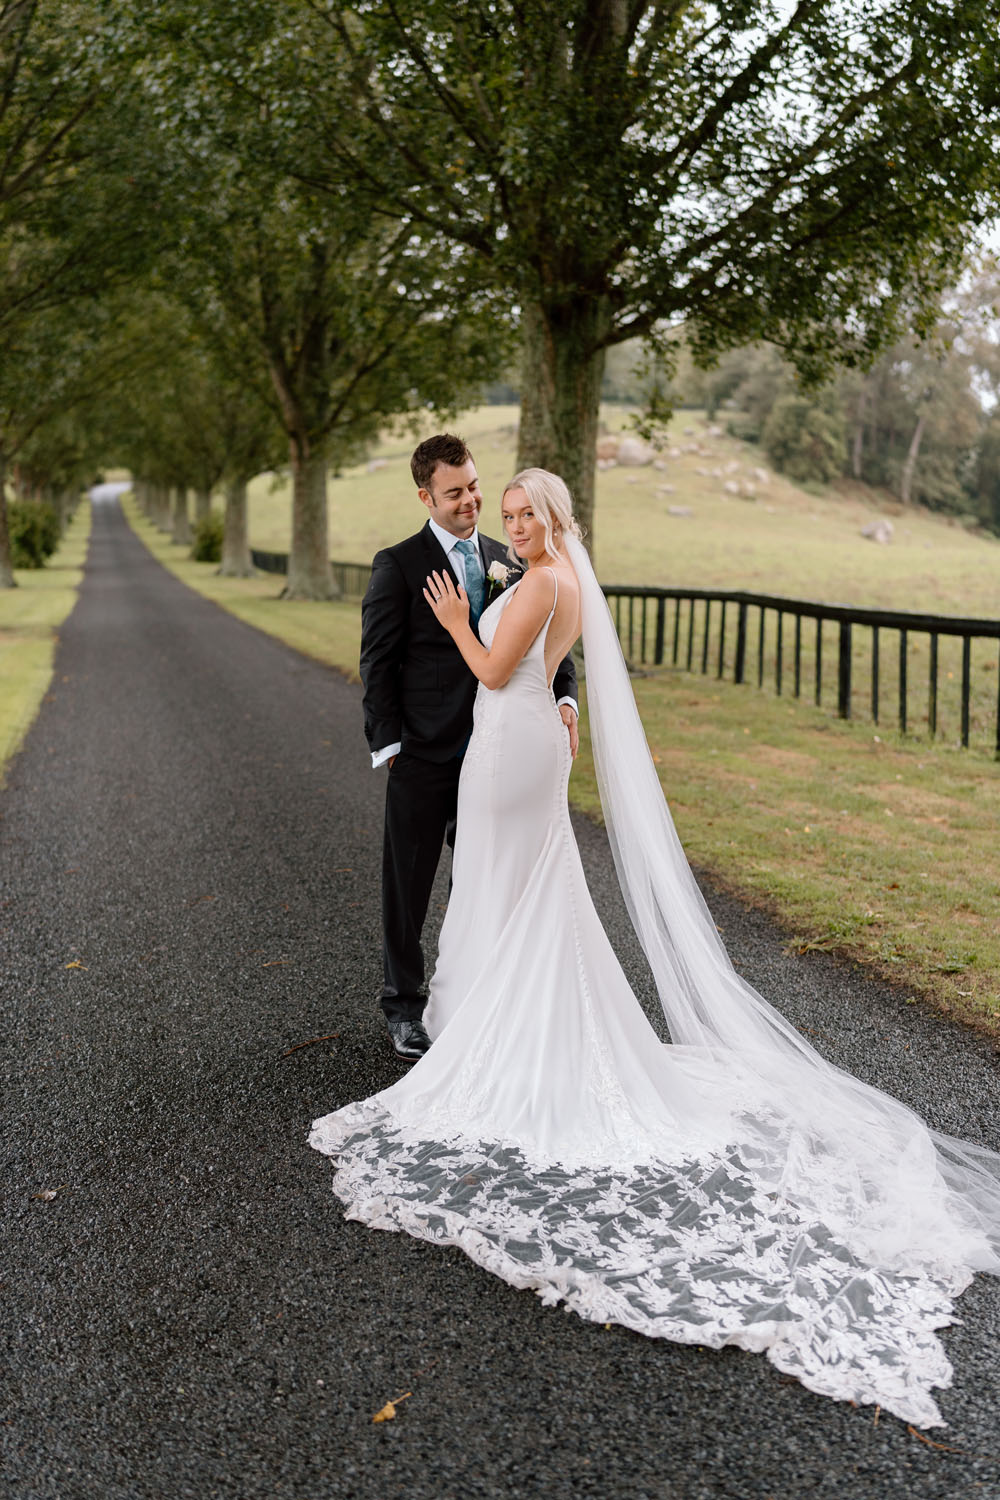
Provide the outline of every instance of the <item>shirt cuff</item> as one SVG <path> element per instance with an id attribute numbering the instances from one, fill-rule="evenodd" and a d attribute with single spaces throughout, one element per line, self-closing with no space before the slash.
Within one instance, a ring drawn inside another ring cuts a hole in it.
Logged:
<path id="1" fill-rule="evenodd" d="M 401 743 L 396 743 L 372 752 L 372 768 L 376 769 L 401 751 Z"/>
<path id="2" fill-rule="evenodd" d="M 576 700 L 570 696 L 566 696 L 557 700 L 557 707 L 568 705 L 579 718 L 579 709 Z"/>

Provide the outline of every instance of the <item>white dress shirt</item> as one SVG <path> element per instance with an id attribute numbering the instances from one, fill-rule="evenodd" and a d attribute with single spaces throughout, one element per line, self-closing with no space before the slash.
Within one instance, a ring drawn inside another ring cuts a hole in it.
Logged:
<path id="1" fill-rule="evenodd" d="M 467 588 L 465 566 L 466 558 L 462 551 L 455 551 L 457 544 L 462 539 L 441 527 L 433 518 L 429 518 L 428 523 L 432 532 L 444 551 L 453 570 L 457 576 L 463 588 Z M 372 767 L 377 768 L 399 753 L 402 744 L 398 742 L 372 752 Z M 567 696 L 558 700 L 558 706 L 569 705 L 575 714 L 579 714 L 578 705 L 572 697 Z M 470 538 L 479 549 L 478 528 L 475 528 Z"/>

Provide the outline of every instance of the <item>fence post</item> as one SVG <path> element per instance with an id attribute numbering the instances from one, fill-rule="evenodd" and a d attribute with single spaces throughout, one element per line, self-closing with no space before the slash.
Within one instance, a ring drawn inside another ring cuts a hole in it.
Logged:
<path id="1" fill-rule="evenodd" d="M 877 625 L 872 627 L 872 654 L 871 677 L 871 710 L 873 722 L 878 726 L 879 718 L 879 649 L 880 643 L 879 628 Z"/>
<path id="2" fill-rule="evenodd" d="M 654 658 L 655 665 L 659 666 L 663 664 L 665 629 L 665 599 L 661 596 L 657 602 L 656 629 L 655 639 Z"/>
<path id="3" fill-rule="evenodd" d="M 930 647 L 928 693 L 928 720 L 930 736 L 934 738 L 937 732 L 938 661 L 938 636 L 936 632 L 932 632 L 930 636 Z M 1000 724 L 998 724 L 998 733 L 1000 733 Z"/>
<path id="4" fill-rule="evenodd" d="M 961 715 L 961 743 L 964 748 L 968 748 L 970 723 L 970 706 L 971 640 L 969 636 L 965 635 L 962 640 L 962 692 Z"/>
<path id="5" fill-rule="evenodd" d="M 721 606 L 721 615 L 718 653 L 717 676 L 720 680 L 723 676 L 724 668 L 725 634 L 726 626 L 726 600 L 723 598 Z"/>
<path id="6" fill-rule="evenodd" d="M 746 603 L 741 601 L 738 608 L 737 634 L 734 671 L 734 683 L 743 684 L 745 679 L 746 642 L 747 638 L 747 615 L 748 607 Z"/>
<path id="7" fill-rule="evenodd" d="M 841 621 L 839 632 L 838 693 L 838 716 L 844 719 L 851 718 L 851 679 L 852 657 L 852 628 L 849 621 Z"/>

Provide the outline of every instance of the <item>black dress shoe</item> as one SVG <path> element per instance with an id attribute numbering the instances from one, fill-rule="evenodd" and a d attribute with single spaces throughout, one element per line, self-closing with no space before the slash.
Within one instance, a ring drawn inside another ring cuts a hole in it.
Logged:
<path id="1" fill-rule="evenodd" d="M 427 1052 L 431 1044 L 430 1039 L 421 1020 L 388 1020 L 387 1025 L 389 1037 L 397 1056 L 408 1062 L 416 1061 Z"/>

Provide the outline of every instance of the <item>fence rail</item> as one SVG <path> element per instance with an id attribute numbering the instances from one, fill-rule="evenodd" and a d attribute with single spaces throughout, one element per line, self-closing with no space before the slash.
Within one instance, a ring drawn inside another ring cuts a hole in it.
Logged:
<path id="1" fill-rule="evenodd" d="M 972 738 L 991 744 L 1000 760 L 1000 621 L 830 604 L 748 592 L 603 584 L 625 655 L 633 665 L 672 666 L 742 684 L 752 682 L 798 699 L 808 692 L 817 706 L 829 703 L 844 720 L 867 715 L 875 726 L 892 721 L 903 734 L 925 730 L 931 739 L 953 734 L 966 749 Z M 361 599 L 370 577 L 369 565 L 335 561 L 330 564 L 339 590 L 346 599 Z M 253 564 L 265 572 L 287 573 L 288 554 L 252 551 Z"/>
<path id="2" fill-rule="evenodd" d="M 800 699 L 808 687 L 817 706 L 835 693 L 836 713 L 847 720 L 866 712 L 875 726 L 892 719 L 904 734 L 921 727 L 934 739 L 953 727 L 961 746 L 968 747 L 972 733 L 991 741 L 1000 759 L 1000 621 L 830 604 L 736 591 L 604 585 L 624 652 L 634 665 L 673 665 L 741 683 L 752 681 Z M 886 637 L 895 647 L 895 666 L 887 665 Z"/>

